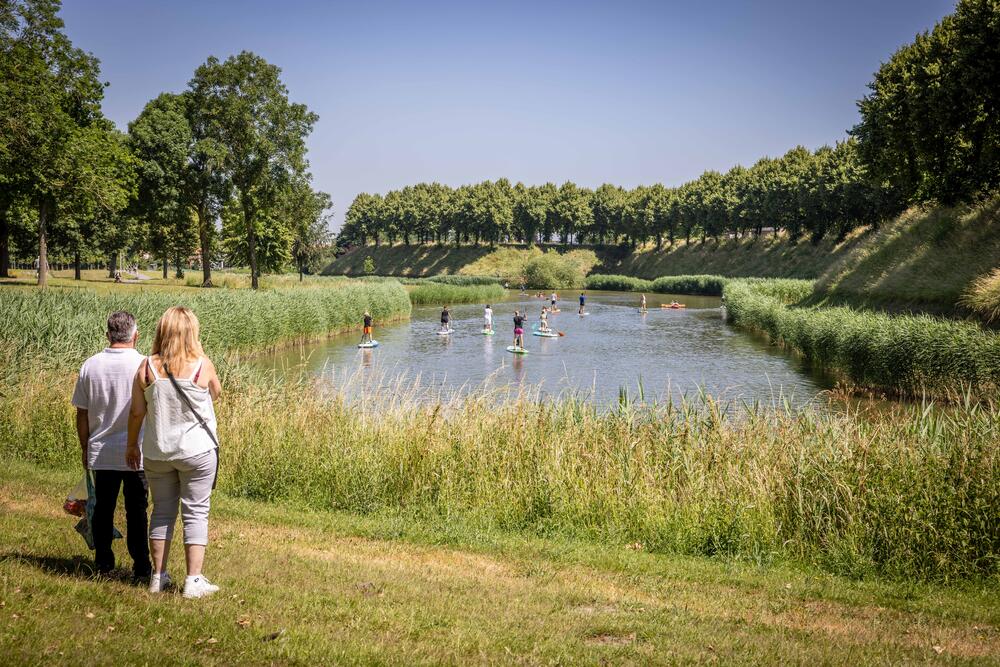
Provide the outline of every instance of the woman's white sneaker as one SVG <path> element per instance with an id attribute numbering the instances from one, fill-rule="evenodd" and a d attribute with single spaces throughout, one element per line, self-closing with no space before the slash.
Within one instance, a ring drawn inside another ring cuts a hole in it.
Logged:
<path id="1" fill-rule="evenodd" d="M 189 599 L 193 599 L 205 597 L 216 593 L 219 589 L 219 587 L 209 582 L 204 576 L 199 575 L 197 576 L 188 576 L 185 581 L 183 593 L 183 597 Z"/>
<path id="2" fill-rule="evenodd" d="M 150 577 L 148 591 L 155 594 L 163 592 L 172 585 L 172 581 L 168 573 L 165 572 L 161 574 L 154 573 Z"/>

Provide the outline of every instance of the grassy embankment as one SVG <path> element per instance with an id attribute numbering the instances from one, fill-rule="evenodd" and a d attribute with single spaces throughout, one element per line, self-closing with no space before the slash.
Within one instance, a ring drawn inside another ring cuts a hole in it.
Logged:
<path id="1" fill-rule="evenodd" d="M 507 663 L 584 664 L 674 662 L 710 662 L 760 664 L 990 664 L 1000 652 L 1000 617 L 993 589 L 851 580 L 800 569 L 678 557 L 557 538 L 542 539 L 466 528 L 459 524 L 325 512 L 232 498 L 224 484 L 214 498 L 207 572 L 223 586 L 222 594 L 192 604 L 175 594 L 154 598 L 124 582 L 93 580 L 81 546 L 58 502 L 77 475 L 9 462 L 0 478 L 0 533 L 5 536 L 0 564 L 0 652 L 10 664 L 322 664 L 331 663 L 446 664 Z M 172 571 L 181 572 L 182 562 L 174 558 Z"/>
<path id="2" fill-rule="evenodd" d="M 805 239 L 791 244 L 785 236 L 711 241 L 677 242 L 674 247 L 656 250 L 650 246 L 631 252 L 613 248 L 595 248 L 601 263 L 588 268 L 586 273 L 615 274 L 651 280 L 664 276 L 711 274 L 729 277 L 774 277 L 818 280 L 814 303 L 849 305 L 895 311 L 914 311 L 963 316 L 973 312 L 983 319 L 995 318 L 1000 309 L 1000 197 L 985 203 L 954 208 L 934 207 L 913 208 L 877 229 L 859 229 L 839 243 L 827 238 L 816 245 Z M 337 259 L 325 271 L 332 274 L 361 274 L 365 256 L 372 256 L 378 274 L 425 276 L 437 273 L 477 273 L 497 276 L 510 271 L 511 259 L 527 252 L 517 248 L 501 248 L 495 252 L 485 247 L 441 247 L 399 246 L 375 248 L 368 246 Z"/>

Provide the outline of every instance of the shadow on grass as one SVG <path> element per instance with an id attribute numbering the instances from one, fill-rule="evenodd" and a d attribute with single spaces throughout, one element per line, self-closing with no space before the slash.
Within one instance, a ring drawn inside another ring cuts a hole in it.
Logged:
<path id="1" fill-rule="evenodd" d="M 97 572 L 92 559 L 79 555 L 71 557 L 48 556 L 12 551 L 0 553 L 0 564 L 11 562 L 25 564 L 49 574 L 72 577 L 83 579 L 93 579 L 98 577 Z M 118 580 L 128 579 L 127 574 L 117 568 L 108 575 L 102 575 L 103 578 Z"/>

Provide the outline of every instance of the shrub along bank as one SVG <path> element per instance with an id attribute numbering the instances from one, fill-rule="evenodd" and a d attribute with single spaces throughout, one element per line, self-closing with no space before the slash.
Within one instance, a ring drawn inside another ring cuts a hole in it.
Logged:
<path id="1" fill-rule="evenodd" d="M 725 290 L 728 318 L 736 325 L 766 333 L 774 341 L 799 352 L 812 362 L 841 374 L 858 389 L 917 396 L 925 394 L 958 396 L 968 391 L 984 396 L 994 394 L 1000 386 L 1000 335 L 985 330 L 975 324 L 921 315 L 894 315 L 856 310 L 846 307 L 805 307 L 795 305 L 813 293 L 811 282 L 790 280 L 760 281 L 732 280 L 727 283 Z"/>
<path id="2" fill-rule="evenodd" d="M 414 305 L 432 304 L 439 305 L 445 305 L 459 303 L 491 303 L 501 300 L 506 293 L 503 287 L 498 284 L 480 284 L 458 285 L 442 283 L 428 280 L 424 280 L 407 287 L 410 300 Z"/>
<path id="3" fill-rule="evenodd" d="M 650 280 L 615 274 L 606 275 L 602 274 L 595 274 L 587 277 L 585 284 L 586 288 L 596 290 L 641 291 L 674 294 L 682 294 L 716 296 L 722 295 L 727 278 L 714 275 L 694 275 L 666 276 Z"/>

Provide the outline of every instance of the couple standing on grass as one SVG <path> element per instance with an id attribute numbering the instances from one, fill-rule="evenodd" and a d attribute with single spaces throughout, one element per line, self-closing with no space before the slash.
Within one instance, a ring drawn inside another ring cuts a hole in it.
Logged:
<path id="1" fill-rule="evenodd" d="M 114 570 L 113 519 L 120 488 L 124 495 L 127 547 L 133 561 L 133 575 L 140 580 L 148 579 L 150 593 L 161 593 L 172 585 L 166 567 L 179 507 L 182 518 L 187 574 L 182 593 L 187 598 L 201 598 L 219 590 L 201 574 L 208 534 L 208 517 L 211 493 L 215 485 L 219 456 L 213 400 L 219 397 L 221 385 L 214 366 L 204 354 L 199 339 L 199 323 L 193 312 L 183 307 L 169 307 L 157 324 L 150 357 L 143 356 L 135 349 L 139 334 L 134 316 L 121 310 L 110 315 L 106 326 L 110 346 L 87 360 L 82 366 L 72 401 L 77 410 L 76 423 L 84 467 L 93 476 L 95 502 L 91 528 L 94 541 L 96 570 L 103 575 Z M 147 491 L 152 497 L 153 509 L 147 523 Z"/>

